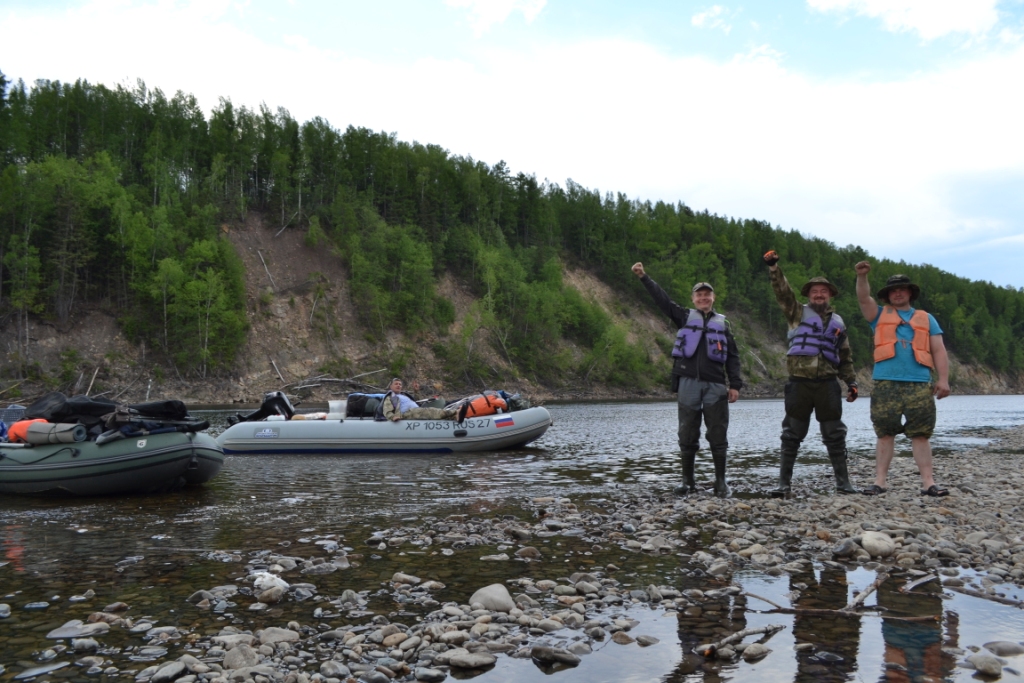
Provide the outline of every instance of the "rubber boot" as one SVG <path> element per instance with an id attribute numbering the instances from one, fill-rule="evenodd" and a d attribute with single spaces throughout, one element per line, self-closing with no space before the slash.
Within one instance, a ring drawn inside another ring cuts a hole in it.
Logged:
<path id="1" fill-rule="evenodd" d="M 775 498 L 785 498 L 792 494 L 791 481 L 794 467 L 797 456 L 797 450 L 793 449 L 783 448 L 780 455 L 780 466 L 779 483 L 778 487 L 771 492 L 771 496 Z"/>
<path id="2" fill-rule="evenodd" d="M 726 481 L 726 460 L 727 462 L 726 452 L 720 451 L 713 451 L 712 454 L 715 472 L 714 494 L 716 497 L 723 498 L 729 497 L 731 493 Z"/>
<path id="3" fill-rule="evenodd" d="M 682 484 L 674 489 L 675 494 L 681 496 L 689 495 L 697 492 L 695 480 L 695 462 L 696 452 L 685 451 L 681 454 L 682 468 Z"/>
<path id="4" fill-rule="evenodd" d="M 861 492 L 853 486 L 850 480 L 848 470 L 846 449 L 842 451 L 830 451 L 829 455 L 836 479 L 836 488 L 837 492 L 845 494 L 856 494 Z"/>

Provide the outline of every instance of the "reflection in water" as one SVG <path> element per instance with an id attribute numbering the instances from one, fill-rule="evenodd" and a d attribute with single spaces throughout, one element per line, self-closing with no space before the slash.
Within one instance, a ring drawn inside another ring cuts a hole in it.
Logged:
<path id="1" fill-rule="evenodd" d="M 857 668 L 857 652 L 861 625 L 859 618 L 832 614 L 798 614 L 794 616 L 793 629 L 794 638 L 798 646 L 803 643 L 812 644 L 813 648 L 797 650 L 798 673 L 796 679 L 798 683 L 845 681 L 850 679 Z M 828 563 L 821 571 L 819 580 L 812 569 L 790 575 L 790 590 L 799 595 L 794 607 L 798 609 L 839 610 L 848 604 L 848 583 L 845 569 Z"/>
<path id="2" fill-rule="evenodd" d="M 943 644 L 942 631 L 942 601 L 934 582 L 916 588 L 913 595 L 901 593 L 895 581 L 890 580 L 882 584 L 878 591 L 878 604 L 887 610 L 886 614 L 896 618 L 883 618 L 882 633 L 885 645 L 885 671 L 880 681 L 898 683 L 914 683 L 924 680 L 946 680 L 952 673 L 955 663 L 954 659 L 943 651 L 943 646 L 957 647 L 957 615 L 951 611 L 947 617 L 947 642 Z M 897 617 L 931 617 L 927 620 L 903 621 Z"/>

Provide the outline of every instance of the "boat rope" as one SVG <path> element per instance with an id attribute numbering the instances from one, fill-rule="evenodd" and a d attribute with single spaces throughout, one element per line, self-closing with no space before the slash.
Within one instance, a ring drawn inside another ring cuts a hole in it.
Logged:
<path id="1" fill-rule="evenodd" d="M 66 446 L 34 460 L 28 461 L 13 457 L 10 454 L 0 451 L 0 459 L 5 459 L 10 460 L 21 465 L 32 465 L 65 451 L 71 451 L 71 456 L 76 457 L 81 453 L 80 449 L 70 446 Z"/>

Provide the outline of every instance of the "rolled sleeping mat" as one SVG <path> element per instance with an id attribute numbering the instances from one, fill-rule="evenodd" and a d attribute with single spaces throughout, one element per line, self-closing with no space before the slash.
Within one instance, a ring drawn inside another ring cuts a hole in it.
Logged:
<path id="1" fill-rule="evenodd" d="M 62 423 L 54 424 L 46 422 L 35 422 L 28 426 L 26 441 L 31 444 L 40 445 L 81 442 L 87 440 L 87 429 L 81 424 Z"/>

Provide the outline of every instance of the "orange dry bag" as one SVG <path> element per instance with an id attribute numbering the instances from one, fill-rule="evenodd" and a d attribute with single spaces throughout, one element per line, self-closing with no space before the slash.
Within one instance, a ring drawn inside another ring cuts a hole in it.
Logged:
<path id="1" fill-rule="evenodd" d="M 8 430 L 8 440 L 12 443 L 27 443 L 27 435 L 30 424 L 41 422 L 45 423 L 48 421 L 39 417 L 35 419 L 23 420 L 14 423 Z"/>
<path id="2" fill-rule="evenodd" d="M 476 417 L 496 414 L 500 410 L 507 413 L 508 408 L 505 400 L 499 396 L 486 394 L 477 396 L 469 400 L 469 406 L 465 416 L 470 417 Z"/>

